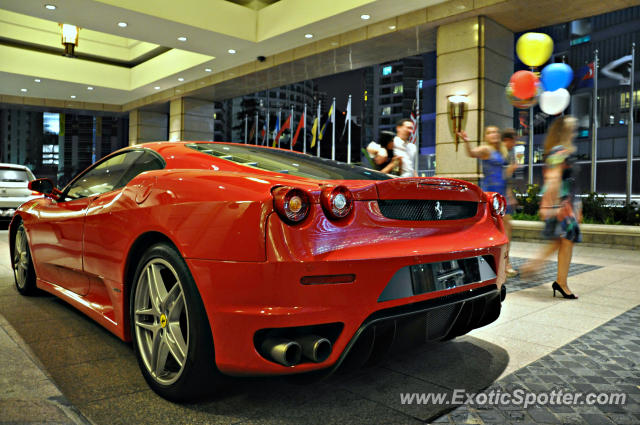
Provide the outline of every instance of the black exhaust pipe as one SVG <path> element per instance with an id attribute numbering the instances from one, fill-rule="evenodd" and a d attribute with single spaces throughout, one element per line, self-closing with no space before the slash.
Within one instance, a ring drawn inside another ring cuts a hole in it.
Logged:
<path id="1" fill-rule="evenodd" d="M 298 342 L 282 338 L 268 338 L 263 342 L 261 347 L 264 355 L 268 358 L 278 363 L 288 367 L 295 366 L 300 362 L 302 353 L 302 347 Z"/>
<path id="2" fill-rule="evenodd" d="M 318 363 L 325 361 L 330 356 L 332 349 L 332 344 L 328 339 L 315 335 L 308 335 L 297 339 L 297 341 L 302 347 L 302 353 L 305 357 L 313 362 Z"/>

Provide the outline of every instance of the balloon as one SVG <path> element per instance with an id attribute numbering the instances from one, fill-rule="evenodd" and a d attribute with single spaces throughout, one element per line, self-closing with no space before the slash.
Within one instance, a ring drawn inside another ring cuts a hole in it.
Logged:
<path id="1" fill-rule="evenodd" d="M 538 77 L 533 72 L 521 70 L 514 73 L 510 79 L 509 83 L 512 87 L 512 91 L 514 96 L 521 99 L 528 99 L 536 95 L 538 81 Z"/>
<path id="2" fill-rule="evenodd" d="M 542 91 L 539 85 L 537 89 L 536 95 L 530 98 L 526 99 L 519 99 L 513 95 L 512 85 L 508 84 L 505 91 L 506 96 L 512 105 L 517 108 L 522 109 L 527 109 L 531 107 L 536 105 L 538 101 L 538 95 Z"/>
<path id="3" fill-rule="evenodd" d="M 539 100 L 541 110 L 545 113 L 549 115 L 558 115 L 566 109 L 570 102 L 570 94 L 566 89 L 562 88 L 554 91 L 546 91 L 541 94 Z"/>
<path id="4" fill-rule="evenodd" d="M 545 63 L 551 56 L 553 49 L 553 43 L 552 38 L 545 34 L 529 32 L 522 35 L 518 40 L 516 46 L 516 52 L 521 61 L 527 65 L 533 67 L 539 66 Z"/>
<path id="5" fill-rule="evenodd" d="M 569 65 L 562 63 L 553 63 L 544 67 L 541 73 L 541 79 L 543 86 L 546 91 L 554 91 L 563 88 L 567 88 L 573 79 L 573 71 Z"/>

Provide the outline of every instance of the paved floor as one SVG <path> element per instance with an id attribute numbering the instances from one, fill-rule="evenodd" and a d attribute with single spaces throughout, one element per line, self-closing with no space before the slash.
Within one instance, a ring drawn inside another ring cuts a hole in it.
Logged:
<path id="1" fill-rule="evenodd" d="M 553 298 L 549 280 L 534 286 L 514 281 L 500 318 L 493 324 L 450 342 L 423 346 L 407 352 L 396 353 L 383 365 L 337 375 L 319 383 L 299 382 L 282 379 L 230 379 L 222 396 L 195 404 L 176 405 L 159 398 L 149 390 L 140 373 L 131 348 L 64 303 L 50 296 L 20 297 L 14 288 L 7 257 L 6 232 L 0 232 L 0 381 L 9 391 L 0 392 L 0 422 L 40 422 L 113 424 L 128 423 L 226 423 L 268 424 L 277 423 L 419 423 L 431 420 L 454 423 L 485 423 L 519 421 L 544 423 L 552 418 L 571 423 L 578 417 L 594 421 L 602 419 L 597 413 L 575 411 L 562 417 L 524 413 L 506 417 L 501 409 L 464 406 L 448 413 L 454 406 L 434 403 L 423 405 L 401 403 L 401 393 L 452 393 L 456 388 L 475 393 L 521 381 L 528 386 L 531 375 L 582 376 L 582 383 L 589 384 L 588 376 L 569 366 L 565 371 L 539 369 L 552 366 L 557 356 L 577 356 L 576 361 L 596 361 L 607 354 L 590 342 L 601 332 L 621 338 L 621 346 L 631 350 L 640 338 L 638 327 L 629 326 L 639 315 L 632 309 L 640 304 L 640 254 L 632 251 L 577 247 L 574 259 L 577 266 L 569 280 L 571 287 L 581 298 L 575 301 Z M 523 259 L 533 256 L 540 244 L 513 243 L 512 256 Z M 608 383 L 633 394 L 633 383 L 640 384 L 637 375 L 628 375 Z M 633 412 L 617 409 L 608 418 L 633 418 Z M 625 367 L 637 369 L 637 360 L 620 351 L 617 357 L 629 359 Z M 525 387 L 542 392 L 542 387 Z M 591 360 L 581 356 L 580 352 L 590 355 Z M 618 316 L 620 320 L 603 325 Z"/>

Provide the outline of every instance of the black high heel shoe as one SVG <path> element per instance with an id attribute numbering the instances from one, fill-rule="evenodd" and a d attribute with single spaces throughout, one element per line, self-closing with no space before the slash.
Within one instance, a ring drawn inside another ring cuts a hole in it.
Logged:
<path id="1" fill-rule="evenodd" d="M 578 299 L 578 297 L 574 294 L 569 294 L 565 293 L 561 286 L 556 282 L 554 281 L 552 285 L 553 293 L 554 298 L 556 294 L 556 291 L 559 291 L 563 297 L 563 298 L 568 299 Z"/>

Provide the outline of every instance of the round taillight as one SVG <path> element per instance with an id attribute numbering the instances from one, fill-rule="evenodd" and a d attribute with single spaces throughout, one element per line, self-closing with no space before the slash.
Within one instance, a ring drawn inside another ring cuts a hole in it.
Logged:
<path id="1" fill-rule="evenodd" d="M 321 199 L 321 203 L 326 215 L 331 219 L 341 219 L 349 216 L 353 209 L 354 201 L 353 196 L 350 190 L 343 186 L 339 186 L 335 187 L 328 187 L 323 189 Z"/>
<path id="2" fill-rule="evenodd" d="M 274 207 L 277 213 L 286 221 L 292 223 L 298 223 L 302 221 L 308 216 L 310 209 L 310 197 L 306 192 L 300 189 L 288 187 L 278 187 L 272 191 L 274 199 Z"/>
<path id="3" fill-rule="evenodd" d="M 504 197 L 500 194 L 496 193 L 491 197 L 491 204 L 492 208 L 495 213 L 496 214 L 502 216 L 505 214 L 506 210 L 506 201 Z"/>

